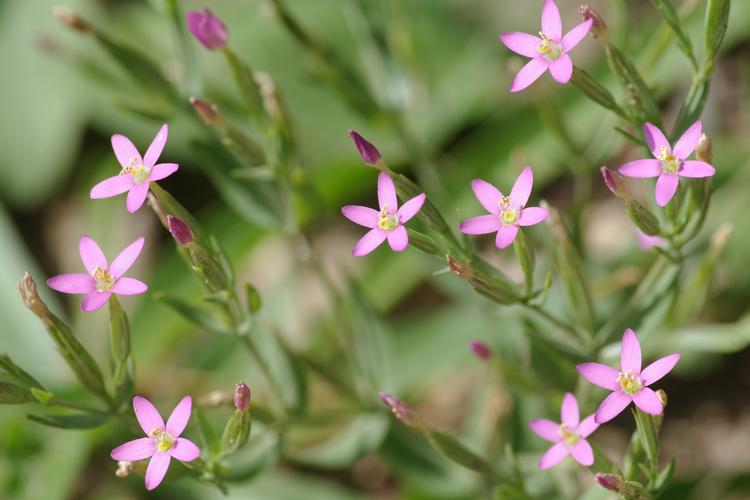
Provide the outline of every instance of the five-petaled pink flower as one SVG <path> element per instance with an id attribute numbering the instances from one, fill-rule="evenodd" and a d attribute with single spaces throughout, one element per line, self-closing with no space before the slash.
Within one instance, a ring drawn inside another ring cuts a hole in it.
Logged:
<path id="1" fill-rule="evenodd" d="M 503 44 L 513 52 L 531 59 L 517 74 L 510 88 L 510 92 L 518 92 L 528 87 L 542 75 L 548 68 L 555 81 L 563 85 L 570 81 L 573 71 L 573 62 L 568 54 L 583 39 L 590 30 L 593 20 L 589 19 L 573 28 L 563 37 L 562 32 L 562 24 L 559 10 L 554 0 L 545 0 L 542 10 L 541 21 L 541 30 L 538 37 L 530 34 L 519 32 L 512 32 L 502 33 L 500 37 Z"/>
<path id="2" fill-rule="evenodd" d="M 157 487 L 163 479 L 167 471 L 172 457 L 185 462 L 189 462 L 198 458 L 201 450 L 191 441 L 180 436 L 187 425 L 191 415 L 192 401 L 191 396 L 185 396 L 175 408 L 165 424 L 157 409 L 146 399 L 136 395 L 133 399 L 134 412 L 140 426 L 148 437 L 130 441 L 112 450 L 111 456 L 114 460 L 123 461 L 136 461 L 151 458 L 145 474 L 145 485 L 147 490 L 151 490 Z"/>
<path id="3" fill-rule="evenodd" d="M 226 45 L 228 35 L 227 30 L 223 22 L 208 9 L 206 8 L 203 12 L 191 11 L 187 13 L 187 24 L 190 31 L 200 43 L 210 50 L 217 50 L 224 49 Z"/>
<path id="4" fill-rule="evenodd" d="M 664 135 L 656 126 L 647 122 L 642 129 L 648 147 L 655 158 L 631 161 L 623 165 L 618 169 L 621 174 L 629 177 L 644 178 L 658 177 L 656 182 L 655 193 L 656 203 L 660 206 L 666 206 L 675 194 L 679 183 L 679 176 L 691 178 L 703 178 L 715 175 L 715 168 L 705 162 L 696 160 L 686 160 L 696 148 L 701 137 L 702 131 L 701 121 L 697 121 L 679 138 L 673 149 Z"/>
<path id="5" fill-rule="evenodd" d="M 404 224 L 418 213 L 425 201 L 426 195 L 422 193 L 407 201 L 399 209 L 395 186 L 390 176 L 381 172 L 378 177 L 378 193 L 379 211 L 368 207 L 351 205 L 342 207 L 343 215 L 357 224 L 371 228 L 356 244 L 353 250 L 353 256 L 362 256 L 371 252 L 387 239 L 392 250 L 399 252 L 405 250 L 408 245 L 408 235 Z"/>
<path id="6" fill-rule="evenodd" d="M 526 166 L 519 175 L 512 188 L 509 196 L 505 196 L 494 186 L 480 179 L 472 180 L 472 188 L 477 198 L 490 214 L 475 217 L 462 222 L 459 229 L 463 234 L 484 234 L 497 232 L 496 241 L 497 248 L 503 249 L 512 244 L 516 237 L 520 226 L 530 226 L 544 221 L 548 215 L 547 209 L 539 207 L 525 207 L 530 195 L 533 184 L 533 172 L 530 166 Z"/>
<path id="7" fill-rule="evenodd" d="M 47 280 L 48 287 L 60 292 L 72 294 L 85 294 L 81 304 L 81 309 L 85 312 L 90 312 L 96 310 L 107 302 L 113 293 L 120 295 L 132 295 L 146 292 L 148 288 L 146 284 L 138 280 L 123 276 L 139 256 L 144 244 L 144 237 L 139 238 L 129 245 L 115 258 L 111 265 L 108 265 L 106 258 L 97 243 L 88 236 L 82 236 L 79 242 L 79 253 L 83 264 L 89 274 L 66 274 L 53 277 Z"/>
<path id="8" fill-rule="evenodd" d="M 166 144 L 168 133 L 168 126 L 164 123 L 147 150 L 143 158 L 130 140 L 124 136 L 119 134 L 113 135 L 111 141 L 114 152 L 122 168 L 121 172 L 117 175 L 104 180 L 93 187 L 90 193 L 92 199 L 106 198 L 118 195 L 127 191 L 128 193 L 126 204 L 128 211 L 132 213 L 139 209 L 143 204 L 148 194 L 150 182 L 154 182 L 165 178 L 178 170 L 178 165 L 174 163 L 155 164 Z"/>
<path id="9" fill-rule="evenodd" d="M 647 387 L 662 378 L 673 369 L 680 358 L 680 353 L 674 353 L 657 360 L 641 371 L 642 360 L 640 344 L 635 334 L 631 329 L 626 329 L 622 341 L 620 363 L 621 367 L 620 371 L 603 364 L 595 363 L 582 363 L 577 366 L 577 371 L 591 383 L 609 390 L 614 391 L 602 401 L 595 414 L 596 423 L 602 424 L 612 419 L 624 410 L 632 401 L 641 411 L 653 415 L 660 415 L 663 411 L 663 403 L 654 391 Z"/>
<path id="10" fill-rule="evenodd" d="M 557 465 L 570 453 L 578 463 L 584 466 L 591 466 L 594 461 L 593 451 L 586 438 L 598 428 L 599 424 L 595 422 L 595 416 L 591 415 L 580 421 L 579 407 L 575 395 L 566 392 L 563 399 L 561 409 L 561 424 L 545 419 L 534 419 L 529 424 L 532 431 L 542 438 L 555 444 L 546 451 L 539 462 L 539 468 L 543 470 Z"/>

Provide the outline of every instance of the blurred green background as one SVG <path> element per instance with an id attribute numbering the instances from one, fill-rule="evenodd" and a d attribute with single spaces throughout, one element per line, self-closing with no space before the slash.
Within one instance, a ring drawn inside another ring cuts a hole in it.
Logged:
<path id="1" fill-rule="evenodd" d="M 383 108 L 399 110 L 411 139 L 385 121 L 360 116 L 331 87 L 313 76 L 311 59 L 260 0 L 179 1 L 182 11 L 209 7 L 228 24 L 231 47 L 255 69 L 271 74 L 284 97 L 300 143 L 301 162 L 325 202 L 312 215 L 325 265 L 338 280 L 353 274 L 379 318 L 367 320 L 387 344 L 380 387 L 413 402 L 430 421 L 458 433 L 473 449 L 486 450 L 494 435 L 514 445 L 535 489 L 543 492 L 549 483 L 585 485 L 587 498 L 609 498 L 571 463 L 542 475 L 534 467 L 545 444 L 526 430 L 528 418 L 555 415 L 556 405 L 509 388 L 470 355 L 466 342 L 479 338 L 522 367 L 547 360 L 529 346 L 520 310 L 487 302 L 450 274 L 433 274 L 443 266 L 412 249 L 398 256 L 383 248 L 363 259 L 349 256 L 360 231 L 338 213 L 342 204 L 369 204 L 374 201 L 375 171 L 362 165 L 346 133 L 353 127 L 378 146 L 391 167 L 414 177 L 415 149 L 434 162 L 439 172 L 441 208 L 453 224 L 480 211 L 468 185 L 477 176 L 507 188 L 525 163 L 536 169 L 535 199 L 545 199 L 568 217 L 586 261 L 586 272 L 603 318 L 639 280 L 654 254 L 642 251 L 618 201 L 601 185 L 599 166 L 615 167 L 638 152 L 613 130 L 617 121 L 570 86 L 558 87 L 547 75 L 520 96 L 506 91 L 521 62 L 497 41 L 500 31 L 537 31 L 540 2 L 496 0 L 288 0 L 290 11 L 312 32 L 323 38 L 368 81 Z M 148 243 L 131 275 L 150 283 L 150 293 L 122 300 L 131 320 L 139 389 L 165 413 L 185 394 L 200 397 L 245 379 L 261 401 L 265 393 L 257 371 L 233 338 L 216 337 L 187 322 L 150 295 L 161 290 L 194 301 L 201 289 L 180 261 L 169 236 L 148 209 L 127 215 L 123 197 L 93 201 L 87 197 L 92 184 L 118 171 L 108 137 L 122 132 L 143 151 L 163 121 L 170 123 L 170 139 L 161 159 L 180 163 L 180 173 L 160 183 L 195 214 L 228 250 L 241 277 L 255 284 L 263 298 L 263 314 L 281 327 L 290 346 L 329 361 L 336 351 L 328 345 L 334 311 L 297 239 L 231 187 L 240 181 L 195 154 L 194 142 L 201 130 L 152 95 L 146 93 L 89 38 L 66 30 L 49 13 L 61 0 L 5 0 L 0 3 L 0 96 L 3 111 L 0 132 L 0 316 L 3 321 L 1 350 L 55 390 L 76 397 L 76 384 L 36 319 L 20 304 L 16 284 L 29 269 L 55 311 L 70 320 L 97 359 L 107 359 L 107 312 L 81 314 L 76 297 L 54 295 L 41 285 L 48 276 L 78 270 L 77 242 L 82 233 L 95 237 L 109 257 L 141 234 Z M 744 318 L 750 291 L 750 217 L 750 140 L 750 2 L 736 0 L 702 123 L 714 142 L 715 192 L 708 222 L 683 272 L 692 277 L 713 231 L 727 221 L 735 230 L 695 311 L 668 326 L 646 319 L 636 325 L 648 359 L 677 348 L 685 355 L 676 372 L 661 385 L 670 395 L 664 429 L 664 456 L 677 456 L 678 472 L 669 498 L 746 498 L 750 493 L 750 368 L 750 320 Z M 326 429 L 301 429 L 280 461 L 260 439 L 246 456 L 248 480 L 230 484 L 230 499 L 478 498 L 484 490 L 474 474 L 445 462 L 381 410 L 353 418 L 321 380 L 312 380 L 309 398 L 317 414 L 334 414 Z M 113 424 L 86 432 L 45 428 L 26 419 L 36 408 L 0 407 L 0 497 L 12 499 L 145 498 L 141 477 L 116 479 L 109 450 L 131 436 Z M 115 38 L 150 55 L 181 92 L 214 102 L 230 117 L 241 101 L 222 57 L 190 40 L 195 66 L 186 67 L 178 49 L 179 38 L 162 1 L 68 0 L 64 2 Z M 634 59 L 659 98 L 667 124 L 672 123 L 690 82 L 688 61 L 672 45 L 661 55 L 657 49 L 667 30 L 647 0 L 598 0 L 591 3 L 607 20 L 612 38 Z M 216 489 L 189 479 L 170 481 L 175 470 L 150 498 L 222 498 Z M 592 437 L 612 460 L 619 460 L 633 424 L 624 416 Z M 597 42 L 588 36 L 573 59 L 616 91 Z M 548 228 L 539 226 L 529 232 L 539 248 L 539 281 L 551 265 L 552 240 Z M 704 1 L 686 0 L 680 8 L 690 13 L 685 24 L 699 47 Z M 521 281 L 512 252 L 498 253 L 480 238 L 489 261 Z M 547 383 L 557 391 L 574 389 L 576 373 L 550 373 Z M 559 1 L 565 28 L 579 22 L 576 2 Z M 561 291 L 555 282 L 549 298 L 550 308 L 562 309 Z M 227 411 L 208 409 L 207 413 L 219 426 Z"/>

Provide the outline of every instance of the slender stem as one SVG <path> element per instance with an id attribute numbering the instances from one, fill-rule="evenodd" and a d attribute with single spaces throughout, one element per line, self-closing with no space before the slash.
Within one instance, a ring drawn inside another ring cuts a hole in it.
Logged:
<path id="1" fill-rule="evenodd" d="M 240 334 L 238 336 L 263 373 L 272 391 L 277 397 L 280 403 L 279 407 L 284 416 L 286 417 L 286 410 L 281 390 L 271 372 L 270 367 L 263 358 L 252 340 L 247 334 Z"/>
<path id="2" fill-rule="evenodd" d="M 522 302 L 521 305 L 534 312 L 543 318 L 552 323 L 573 337 L 571 340 L 582 340 L 587 349 L 591 348 L 592 339 L 583 332 L 580 331 L 572 325 L 562 320 L 540 306 L 539 305 Z"/>
<path id="3" fill-rule="evenodd" d="M 47 402 L 47 405 L 80 410 L 85 411 L 90 413 L 103 414 L 108 414 L 112 413 L 104 409 L 97 408 L 86 404 L 68 400 L 62 399 L 55 396 L 51 400 Z"/>

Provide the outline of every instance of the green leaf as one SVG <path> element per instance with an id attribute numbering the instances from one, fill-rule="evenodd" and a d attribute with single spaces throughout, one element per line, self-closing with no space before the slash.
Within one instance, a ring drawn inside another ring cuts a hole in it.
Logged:
<path id="1" fill-rule="evenodd" d="M 50 392 L 33 387 L 30 390 L 30 391 L 34 398 L 41 404 L 46 406 L 49 402 L 54 396 L 54 394 Z"/>
<path id="2" fill-rule="evenodd" d="M 43 388 L 44 386 L 40 382 L 19 366 L 13 362 L 9 355 L 3 353 L 0 357 L 0 367 L 8 374 L 15 378 L 20 383 L 30 388 Z"/>
<path id="3" fill-rule="evenodd" d="M 490 474 L 493 468 L 482 458 L 469 449 L 455 438 L 447 433 L 440 431 L 428 431 L 426 435 L 431 445 L 448 459 L 474 471 L 484 474 Z"/>
<path id="4" fill-rule="evenodd" d="M 652 91 L 647 85 L 631 60 L 616 47 L 606 43 L 605 48 L 609 65 L 618 78 L 627 95 L 627 103 L 631 114 L 634 118 L 637 126 L 649 122 L 661 127 L 661 121 L 659 109 Z"/>
<path id="5" fill-rule="evenodd" d="M 198 406 L 193 408 L 193 413 L 195 416 L 195 420 L 198 426 L 200 437 L 203 444 L 203 448 L 208 451 L 209 457 L 212 459 L 218 455 L 219 449 L 219 440 L 211 424 L 206 417 L 204 413 Z"/>
<path id="6" fill-rule="evenodd" d="M 376 451 L 384 440 L 390 426 L 391 418 L 381 412 L 358 415 L 325 441 L 295 453 L 292 457 L 294 461 L 313 466 L 336 469 L 345 468 L 362 457 Z"/>
<path id="7" fill-rule="evenodd" d="M 260 309 L 262 304 L 262 300 L 260 294 L 256 288 L 249 282 L 245 284 L 246 298 L 248 308 L 251 314 L 257 313 Z"/>
<path id="8" fill-rule="evenodd" d="M 535 257 L 534 250 L 530 244 L 523 230 L 519 230 L 513 243 L 516 254 L 521 268 L 524 273 L 526 284 L 526 293 L 528 297 L 533 289 L 533 281 L 535 266 Z"/>
<path id="9" fill-rule="evenodd" d="M 28 389 L 22 386 L 12 382 L 0 380 L 0 404 L 20 404 L 32 401 L 35 401 Z"/>
<path id="10" fill-rule="evenodd" d="M 28 415 L 27 418 L 35 422 L 51 427 L 66 429 L 91 429 L 99 427 L 103 425 L 109 420 L 110 416 L 106 414 L 78 414 L 74 415 Z"/>
<path id="11" fill-rule="evenodd" d="M 154 299 L 165 304 L 186 319 L 201 328 L 211 333 L 222 335 L 231 333 L 227 326 L 218 320 L 214 314 L 209 311 L 190 304 L 165 292 L 157 292 L 152 295 Z"/>
<path id="12" fill-rule="evenodd" d="M 109 301 L 110 325 L 110 352 L 112 367 L 112 378 L 115 390 L 116 398 L 119 401 L 124 401 L 128 399 L 132 396 L 132 388 L 134 384 L 133 363 L 131 352 L 130 329 L 128 319 L 119 302 L 116 296 L 113 295 Z"/>
<path id="13" fill-rule="evenodd" d="M 692 49 L 692 45 L 690 40 L 685 33 L 683 29 L 678 15 L 670 0 L 650 0 L 664 20 L 669 26 L 677 37 L 677 44 L 682 51 L 688 58 L 693 68 L 697 70 L 698 64 Z"/>

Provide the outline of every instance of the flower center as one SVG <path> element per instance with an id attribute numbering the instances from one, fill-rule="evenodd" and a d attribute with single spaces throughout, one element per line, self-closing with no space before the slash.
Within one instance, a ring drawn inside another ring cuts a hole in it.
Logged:
<path id="1" fill-rule="evenodd" d="M 558 433 L 563 439 L 567 445 L 572 446 L 576 444 L 581 439 L 578 433 L 572 430 L 565 424 L 561 424 Z"/>
<path id="2" fill-rule="evenodd" d="M 562 54 L 562 49 L 559 43 L 549 37 L 542 32 L 538 32 L 542 40 L 541 42 L 537 44 L 536 50 L 546 59 L 550 61 L 558 59 Z"/>
<path id="3" fill-rule="evenodd" d="M 385 231 L 391 231 L 399 226 L 399 221 L 397 215 L 393 213 L 388 211 L 388 207 L 386 203 L 381 209 L 379 214 L 378 227 Z"/>
<path id="4" fill-rule="evenodd" d="M 639 376 L 633 374 L 630 370 L 623 371 L 625 372 L 620 372 L 616 380 L 619 384 L 622 390 L 626 393 L 632 395 L 638 392 L 642 389 L 642 384 Z"/>
<path id="5" fill-rule="evenodd" d="M 93 271 L 92 276 L 96 283 L 96 287 L 97 291 L 102 292 L 109 291 L 114 285 L 114 280 L 110 273 L 107 269 L 103 269 L 97 266 Z"/>
<path id="6" fill-rule="evenodd" d="M 665 146 L 661 146 L 659 156 L 656 158 L 661 161 L 661 167 L 663 172 L 673 174 L 678 172 L 680 166 L 680 162 L 673 154 L 669 153 L 667 148 Z"/>
<path id="7" fill-rule="evenodd" d="M 500 199 L 498 206 L 500 210 L 498 216 L 500 220 L 503 225 L 511 225 L 515 224 L 518 220 L 520 216 L 520 209 L 515 208 L 510 204 L 510 200 L 509 195 Z"/>
<path id="8" fill-rule="evenodd" d="M 170 433 L 163 429 L 155 429 L 150 433 L 150 437 L 153 439 L 158 451 L 165 452 L 171 449 L 174 445 L 175 439 Z"/>
<path id="9" fill-rule="evenodd" d="M 138 162 L 137 158 L 132 158 L 129 165 L 123 168 L 120 174 L 123 175 L 131 175 L 134 181 L 139 184 L 148 180 L 151 170 L 151 169 Z"/>

